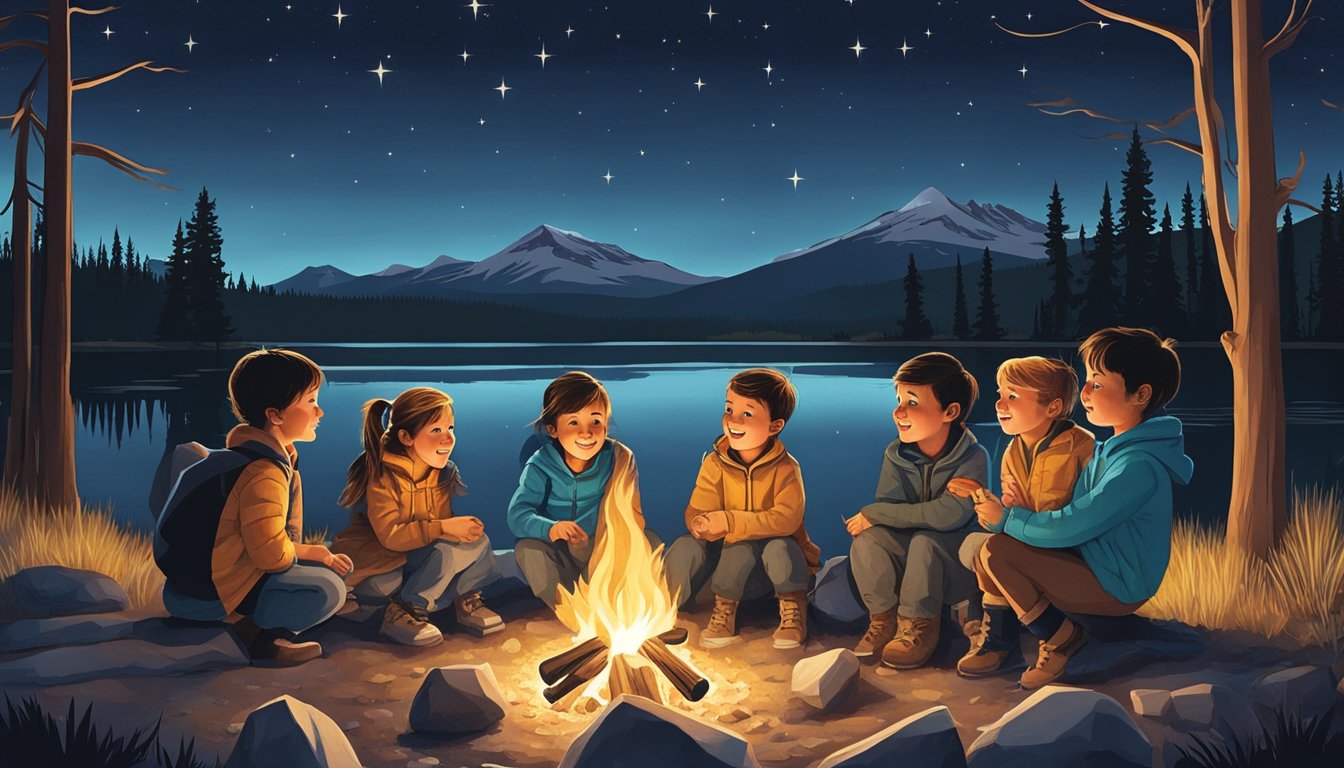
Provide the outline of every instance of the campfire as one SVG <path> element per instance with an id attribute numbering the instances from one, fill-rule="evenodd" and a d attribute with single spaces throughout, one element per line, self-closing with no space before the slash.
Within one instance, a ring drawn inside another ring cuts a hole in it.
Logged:
<path id="1" fill-rule="evenodd" d="M 677 600 L 669 591 L 663 573 L 661 547 L 655 552 L 633 518 L 633 472 L 616 472 L 601 508 L 605 530 L 598 531 L 587 580 L 579 579 L 573 592 L 561 588 L 556 608 L 557 617 L 577 638 L 574 647 L 539 664 L 541 679 L 549 686 L 543 693 L 548 702 L 555 703 L 581 687 L 585 696 L 611 699 L 622 693 L 636 694 L 658 702 L 664 701 L 655 669 L 687 700 L 698 701 L 708 692 L 710 682 L 668 647 L 685 642 L 687 631 L 674 628 Z"/>

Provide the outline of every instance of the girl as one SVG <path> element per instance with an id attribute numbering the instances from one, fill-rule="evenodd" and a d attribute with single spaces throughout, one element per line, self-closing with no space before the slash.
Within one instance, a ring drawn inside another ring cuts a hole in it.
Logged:
<path id="1" fill-rule="evenodd" d="M 480 636 L 504 629 L 502 618 L 481 603 L 479 588 L 498 578 L 494 553 L 479 518 L 453 515 L 452 498 L 467 493 L 456 467 L 449 459 L 455 444 L 453 399 L 436 389 L 420 387 L 405 391 L 392 402 L 378 398 L 365 403 L 362 440 L 364 450 L 348 468 L 348 481 L 338 503 L 353 510 L 351 525 L 335 537 L 333 550 L 349 555 L 359 568 L 345 579 L 356 597 L 374 603 L 388 601 L 380 633 L 406 645 L 427 646 L 442 641 L 441 631 L 428 621 L 428 614 L 454 599 L 458 625 Z"/>
<path id="2" fill-rule="evenodd" d="M 507 514 L 508 525 L 518 539 L 515 551 L 517 564 L 536 596 L 554 609 L 559 586 L 572 590 L 578 577 L 586 571 L 593 551 L 593 540 L 600 532 L 599 510 L 612 476 L 636 472 L 633 455 L 627 447 L 607 436 L 612 403 L 604 386 L 588 373 L 574 371 L 553 380 L 544 392 L 542 411 L 533 426 L 549 438 L 526 462 Z M 636 483 L 634 488 L 633 511 L 640 528 L 644 525 Z M 650 529 L 644 531 L 654 548 L 662 543 Z"/>

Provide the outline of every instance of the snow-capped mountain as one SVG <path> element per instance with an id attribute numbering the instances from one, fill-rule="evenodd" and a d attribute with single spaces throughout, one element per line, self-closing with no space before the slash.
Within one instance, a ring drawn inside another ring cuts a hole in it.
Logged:
<path id="1" fill-rule="evenodd" d="M 356 279 L 356 276 L 330 265 L 306 267 L 298 273 L 274 285 L 277 291 L 292 291 L 298 293 L 329 293 L 334 288 Z"/>

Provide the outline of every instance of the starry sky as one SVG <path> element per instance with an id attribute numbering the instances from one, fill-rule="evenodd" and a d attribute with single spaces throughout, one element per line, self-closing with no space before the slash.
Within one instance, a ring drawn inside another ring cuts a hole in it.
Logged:
<path id="1" fill-rule="evenodd" d="M 306 265 L 331 264 L 360 275 L 397 262 L 420 266 L 443 254 L 472 260 L 488 257 L 542 222 L 699 274 L 734 274 L 855 227 L 936 185 L 954 200 L 1003 203 L 1041 221 L 1052 181 L 1060 183 L 1070 224 L 1095 228 L 1102 183 L 1118 186 L 1126 143 L 1097 138 L 1127 128 L 1078 117 L 1046 117 L 1025 104 L 1064 95 L 1124 119 L 1163 120 L 1190 105 L 1189 66 L 1171 44 L 1120 24 L 1088 25 L 1061 37 L 1030 41 L 1005 34 L 996 23 L 1029 33 L 1061 29 L 1098 18 L 1070 0 L 1018 2 L 927 0 L 743 0 L 593 3 L 568 0 L 497 0 L 472 6 L 461 0 L 126 0 L 117 12 L 72 21 L 74 75 L 98 74 L 141 59 L 190 70 L 185 74 L 137 72 L 74 96 L 74 135 L 170 172 L 161 181 L 181 191 L 160 191 L 83 157 L 75 162 L 76 241 L 83 247 L 119 227 L 144 253 L 164 259 L 174 229 L 204 185 L 217 200 L 227 265 L 263 282 L 281 280 Z M 1344 116 L 1320 102 L 1344 103 L 1344 62 L 1331 45 L 1342 33 L 1338 3 L 1317 2 L 1318 18 L 1274 65 L 1279 175 L 1291 175 L 1300 148 L 1309 156 L 1301 197 L 1319 203 L 1320 178 L 1344 165 Z M 1198 182 L 1197 160 L 1170 147 L 1151 147 L 1158 201 L 1176 205 L 1186 181 Z M 1194 1 L 1111 0 L 1113 7 L 1192 27 Z M 38 63 L 35 51 L 0 52 L 0 93 L 17 94 Z M 1267 30 L 1278 29 L 1290 2 L 1266 0 Z M 41 25 L 24 19 L 2 34 L 43 37 Z"/>

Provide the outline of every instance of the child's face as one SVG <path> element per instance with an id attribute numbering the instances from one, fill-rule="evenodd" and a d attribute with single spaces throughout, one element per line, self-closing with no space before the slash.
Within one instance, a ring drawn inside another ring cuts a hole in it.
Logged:
<path id="1" fill-rule="evenodd" d="M 770 438 L 781 431 L 785 423 L 782 419 L 771 419 L 768 407 L 760 401 L 743 396 L 729 388 L 726 392 L 725 408 L 722 419 L 723 433 L 728 439 L 730 448 L 740 453 L 755 451 L 765 444 Z"/>
<path id="2" fill-rule="evenodd" d="M 313 387 L 307 391 L 294 402 L 282 410 L 268 409 L 272 425 L 278 429 L 285 442 L 290 443 L 312 441 L 316 439 L 316 430 L 324 413 L 317 403 L 319 391 L 318 387 Z"/>
<path id="3" fill-rule="evenodd" d="M 550 437 L 558 440 L 565 452 L 577 459 L 586 462 L 592 460 L 600 450 L 606 438 L 609 415 L 600 400 L 596 398 L 577 412 L 561 414 L 554 425 L 547 425 L 546 429 Z"/>
<path id="4" fill-rule="evenodd" d="M 424 426 L 412 437 L 404 430 L 399 430 L 398 440 L 422 462 L 431 467 L 440 469 L 445 468 L 455 444 L 455 418 L 451 409 L 445 409 L 437 418 Z"/>
<path id="5" fill-rule="evenodd" d="M 960 405 L 955 403 L 945 408 L 941 407 L 933 392 L 932 386 L 898 382 L 896 386 L 898 402 L 892 416 L 897 428 L 899 440 L 904 443 L 918 443 L 950 429 L 950 424 L 960 416 Z"/>
<path id="6" fill-rule="evenodd" d="M 1045 404 L 1040 403 L 1042 393 L 1038 390 L 1018 387 L 1000 379 L 998 391 L 999 396 L 995 405 L 997 418 L 1004 433 L 1014 435 L 1033 432 L 1057 418 L 1062 410 L 1062 402 L 1057 398 Z"/>
<path id="7" fill-rule="evenodd" d="M 1104 370 L 1098 370 L 1086 365 L 1086 379 L 1080 391 L 1080 400 L 1090 423 L 1097 426 L 1110 427 L 1120 426 L 1127 428 L 1142 420 L 1142 413 L 1150 397 L 1151 387 L 1145 384 L 1140 386 L 1136 392 L 1127 395 L 1125 380 L 1120 374 Z"/>

